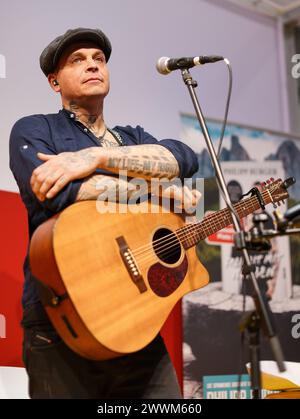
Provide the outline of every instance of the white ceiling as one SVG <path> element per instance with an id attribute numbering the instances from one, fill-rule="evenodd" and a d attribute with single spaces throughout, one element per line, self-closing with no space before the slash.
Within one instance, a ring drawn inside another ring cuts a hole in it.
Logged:
<path id="1" fill-rule="evenodd" d="M 300 0 L 226 0 L 230 2 L 257 12 L 263 14 L 275 17 L 280 17 L 278 16 L 287 17 L 289 14 L 289 18 L 295 11 L 299 12 L 300 6 Z"/>

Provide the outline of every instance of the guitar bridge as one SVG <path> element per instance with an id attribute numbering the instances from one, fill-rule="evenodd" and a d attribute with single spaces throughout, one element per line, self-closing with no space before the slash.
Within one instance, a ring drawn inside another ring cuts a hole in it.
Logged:
<path id="1" fill-rule="evenodd" d="M 123 236 L 121 236 L 116 238 L 117 243 L 118 243 L 120 254 L 127 270 L 133 282 L 138 288 L 141 294 L 142 293 L 146 291 L 147 291 L 147 287 L 143 278 L 133 255 L 126 241 Z"/>

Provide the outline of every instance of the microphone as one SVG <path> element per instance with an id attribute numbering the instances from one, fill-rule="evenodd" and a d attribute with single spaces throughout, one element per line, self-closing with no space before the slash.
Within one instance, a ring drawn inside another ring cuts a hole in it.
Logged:
<path id="1" fill-rule="evenodd" d="M 298 204 L 290 208 L 285 212 L 284 217 L 285 220 L 290 221 L 299 216 L 300 214 L 300 203 L 298 203 Z"/>
<path id="2" fill-rule="evenodd" d="M 220 56 L 216 56 L 208 56 L 188 57 L 176 58 L 162 57 L 158 59 L 156 66 L 158 72 L 164 75 L 168 74 L 172 71 L 180 69 L 191 68 L 197 65 L 201 65 L 209 63 L 213 63 L 219 61 L 224 60 L 224 57 Z"/>

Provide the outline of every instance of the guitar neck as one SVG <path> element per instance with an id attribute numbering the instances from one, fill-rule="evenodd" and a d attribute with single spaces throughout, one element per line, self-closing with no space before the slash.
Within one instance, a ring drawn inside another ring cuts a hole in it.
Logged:
<path id="1" fill-rule="evenodd" d="M 232 220 L 231 213 L 227 207 L 215 212 L 205 217 L 199 222 L 187 225 L 177 230 L 176 233 L 182 244 L 185 249 L 195 246 L 199 241 L 203 240 L 212 234 L 232 224 Z M 249 197 L 251 198 L 244 199 L 233 205 L 240 219 L 261 208 L 259 201 L 256 196 Z M 267 189 L 262 194 L 263 200 L 265 204 L 272 202 L 272 197 Z"/>

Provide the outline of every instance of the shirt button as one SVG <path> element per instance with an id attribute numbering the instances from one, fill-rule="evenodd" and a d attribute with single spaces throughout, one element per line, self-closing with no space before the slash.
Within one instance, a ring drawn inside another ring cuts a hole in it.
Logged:
<path id="1" fill-rule="evenodd" d="M 71 118 L 74 118 L 75 115 L 72 113 L 70 115 Z"/>
<path id="2" fill-rule="evenodd" d="M 23 145 L 23 149 L 27 149 L 28 147 L 28 145 Z"/>
<path id="3" fill-rule="evenodd" d="M 84 128 L 84 131 L 87 132 L 89 130 L 86 128 Z"/>

